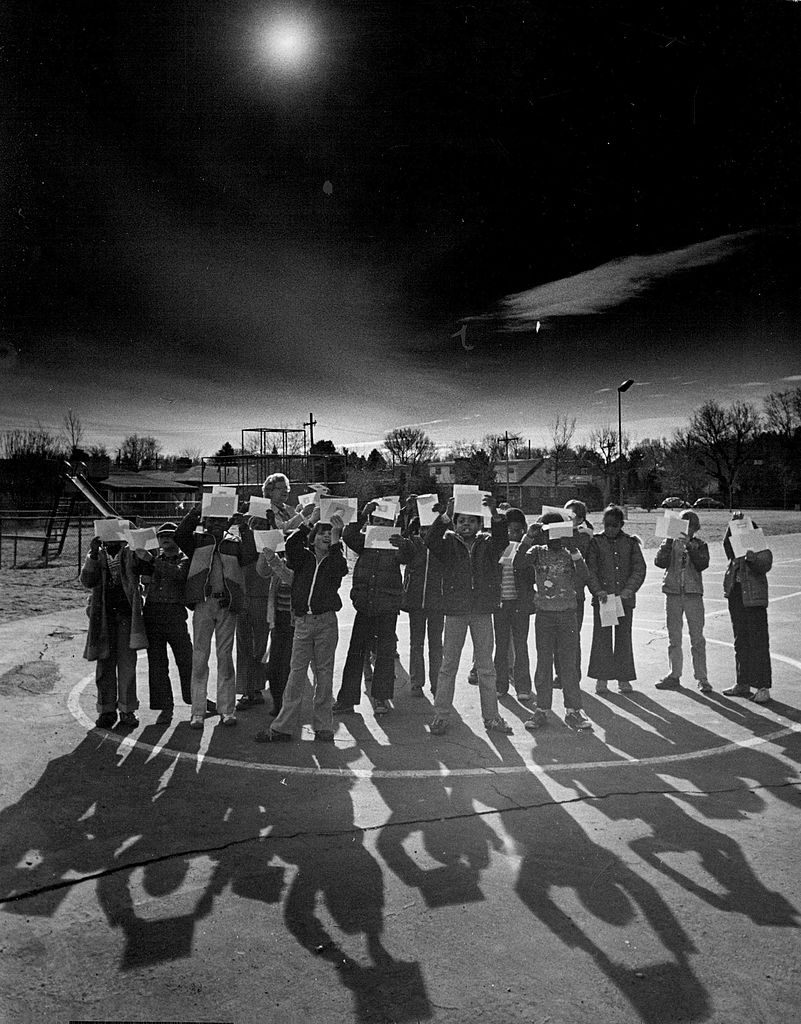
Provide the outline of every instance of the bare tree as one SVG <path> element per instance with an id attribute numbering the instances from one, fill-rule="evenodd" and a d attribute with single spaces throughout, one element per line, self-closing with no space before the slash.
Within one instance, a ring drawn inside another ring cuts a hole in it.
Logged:
<path id="1" fill-rule="evenodd" d="M 677 429 L 665 450 L 663 466 L 668 493 L 677 492 L 679 496 L 689 500 L 705 488 L 709 481 L 709 475 L 703 463 L 699 449 L 695 441 L 686 430 Z"/>
<path id="2" fill-rule="evenodd" d="M 550 428 L 550 436 L 553 443 L 549 453 L 554 463 L 554 487 L 558 487 L 560 462 L 563 464 L 570 451 L 570 446 L 576 429 L 576 417 L 568 419 L 567 415 L 558 414 L 555 421 Z"/>
<path id="3" fill-rule="evenodd" d="M 179 453 L 179 457 L 185 459 L 189 459 L 193 464 L 199 462 L 202 456 L 202 450 L 198 447 L 186 446 Z"/>
<path id="4" fill-rule="evenodd" d="M 687 437 L 697 446 L 700 458 L 709 471 L 718 481 L 723 492 L 727 495 L 731 508 L 733 504 L 733 493 L 737 485 L 738 478 L 748 456 L 749 445 L 756 437 L 760 428 L 760 415 L 751 403 L 736 402 L 726 409 L 714 400 L 709 400 L 693 413 Z"/>
<path id="5" fill-rule="evenodd" d="M 157 439 L 151 436 L 140 436 L 135 433 L 125 438 L 120 447 L 120 461 L 128 467 L 136 471 L 143 469 L 152 469 L 157 467 L 158 458 L 162 450 L 162 445 Z"/>
<path id="6" fill-rule="evenodd" d="M 436 455 L 436 445 L 424 431 L 416 427 L 399 427 L 387 433 L 384 440 L 384 447 L 389 454 L 393 462 L 408 465 L 414 470 L 422 463 L 429 461 Z"/>
<path id="7" fill-rule="evenodd" d="M 523 440 L 522 435 L 515 433 L 510 433 L 506 432 L 503 434 L 488 434 L 483 437 L 480 446 L 489 456 L 492 461 L 496 462 L 505 460 L 507 456 L 508 451 L 513 458 L 516 448 L 522 444 Z"/>
<path id="8" fill-rule="evenodd" d="M 801 425 L 801 386 L 794 389 L 778 392 L 772 392 L 764 398 L 765 421 L 768 429 L 784 438 L 790 438 Z"/>
<path id="9" fill-rule="evenodd" d="M 615 471 L 614 463 L 618 452 L 618 431 L 607 424 L 591 431 L 587 440 L 586 447 L 600 456 L 601 460 L 601 467 L 604 477 L 604 502 L 607 503 L 611 499 L 612 481 Z M 628 451 L 629 443 L 628 435 L 624 432 L 622 436 L 622 446 L 624 451 Z"/>
<path id="10" fill-rule="evenodd" d="M 66 444 L 71 452 L 81 448 L 82 442 L 84 435 L 84 429 L 80 416 L 71 409 L 68 409 L 62 420 L 62 431 Z"/>

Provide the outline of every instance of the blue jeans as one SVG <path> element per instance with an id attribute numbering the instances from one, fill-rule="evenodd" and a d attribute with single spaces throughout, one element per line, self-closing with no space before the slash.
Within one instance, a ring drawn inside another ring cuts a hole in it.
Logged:
<path id="1" fill-rule="evenodd" d="M 492 615 L 446 615 L 443 642 L 443 659 L 438 679 L 434 705 L 437 718 L 448 719 L 452 711 L 456 677 L 466 636 L 469 628 L 473 645 L 474 662 L 477 672 L 482 716 L 486 723 L 498 715 L 498 704 L 496 690 L 496 676 L 493 661 L 494 635 Z"/>
<path id="2" fill-rule="evenodd" d="M 284 690 L 281 711 L 270 727 L 277 732 L 291 734 L 298 733 L 302 724 L 300 719 L 304 693 L 307 687 L 308 671 L 310 665 L 314 674 L 313 717 L 313 727 L 315 731 L 332 731 L 333 677 L 335 655 L 338 639 L 338 624 L 336 612 L 330 611 L 315 615 L 298 616 L 295 620 L 289 679 Z"/>

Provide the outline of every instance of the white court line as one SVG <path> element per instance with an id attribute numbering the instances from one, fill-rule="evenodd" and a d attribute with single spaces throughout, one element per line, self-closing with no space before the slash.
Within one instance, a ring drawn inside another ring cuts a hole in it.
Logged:
<path id="1" fill-rule="evenodd" d="M 533 764 L 471 768 L 447 768 L 415 770 L 363 768 L 329 768 L 257 763 L 175 750 L 166 746 L 148 744 L 131 736 L 123 737 L 111 732 L 106 732 L 106 738 L 126 750 L 126 756 L 136 747 L 149 752 L 152 758 L 163 752 L 173 758 L 211 765 L 272 773 L 366 779 L 468 777 L 523 774 L 545 777 L 569 771 L 639 767 L 652 767 L 710 758 L 769 744 L 801 731 L 801 724 L 793 723 L 767 735 L 735 741 L 710 749 L 631 760 L 598 761 L 540 766 Z M 80 706 L 80 697 L 83 691 L 95 678 L 93 672 L 77 683 L 68 696 L 67 709 L 88 732 L 96 727 Z M 780 654 L 771 654 L 771 660 L 779 661 L 801 671 L 801 661 Z M 798 772 L 798 764 L 777 752 L 771 752 L 771 756 Z M 733 643 L 707 638 L 708 643 L 733 649 Z M 760 705 L 760 714 L 771 714 L 768 708 Z"/>
<path id="2" fill-rule="evenodd" d="M 778 602 L 792 599 L 797 597 L 801 597 L 801 591 L 797 591 L 790 594 L 775 597 L 771 597 L 769 601 L 769 606 Z M 727 608 L 705 614 L 707 619 L 712 617 L 729 614 L 727 606 Z"/>

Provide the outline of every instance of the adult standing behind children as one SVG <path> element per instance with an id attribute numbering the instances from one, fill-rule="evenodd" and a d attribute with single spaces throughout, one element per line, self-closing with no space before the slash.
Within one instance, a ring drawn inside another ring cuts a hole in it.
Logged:
<path id="1" fill-rule="evenodd" d="M 632 692 L 631 682 L 636 678 L 631 636 L 633 613 L 636 602 L 636 594 L 645 580 L 646 566 L 642 552 L 640 539 L 623 531 L 624 513 L 618 506 L 610 505 L 603 512 L 603 533 L 594 535 L 588 549 L 587 564 L 589 575 L 589 589 L 593 597 L 593 635 L 588 674 L 596 680 L 595 693 L 608 694 L 608 680 L 617 679 L 620 692 Z M 615 626 L 601 626 L 600 604 L 605 603 L 612 596 L 619 596 L 624 613 Z"/>
<path id="2" fill-rule="evenodd" d="M 257 561 L 252 532 L 238 513 L 229 520 L 221 517 L 201 517 L 201 506 L 195 506 L 181 521 L 175 535 L 175 541 L 190 560 L 185 590 L 186 604 L 193 612 L 193 650 L 191 729 L 203 729 L 206 707 L 211 641 L 214 635 L 217 654 L 217 708 L 224 726 L 236 726 L 235 704 L 236 684 L 233 658 L 233 647 L 237 616 L 244 599 L 244 581 L 242 566 Z M 240 536 L 236 537 L 226 530 L 234 522 L 238 523 Z"/>
<path id="3" fill-rule="evenodd" d="M 176 523 L 166 522 L 157 531 L 160 548 L 154 558 L 149 552 L 141 552 L 141 572 L 145 580 L 144 620 L 148 641 L 148 675 L 150 708 L 160 712 L 156 720 L 157 724 L 168 724 L 172 719 L 174 708 L 174 697 L 169 673 L 168 644 L 172 651 L 178 671 L 182 698 L 185 704 L 191 705 L 191 684 L 193 649 L 187 626 L 187 611 L 185 603 L 185 583 L 190 562 L 175 542 Z"/>
<path id="4" fill-rule="evenodd" d="M 338 640 L 337 612 L 343 607 L 338 591 L 343 577 L 347 574 L 347 567 L 340 541 L 343 525 L 341 517 L 334 515 L 330 523 L 316 522 L 312 528 L 302 525 L 286 540 L 286 566 L 293 574 L 291 589 L 295 622 L 290 671 L 281 710 L 270 729 L 256 734 L 256 740 L 262 742 L 290 741 L 301 727 L 300 714 L 310 665 L 314 675 L 313 724 L 316 741 L 334 742 L 332 710 L 334 658 Z"/>
<path id="5" fill-rule="evenodd" d="M 508 532 L 506 518 L 497 512 L 494 498 L 486 496 L 483 501 L 491 513 L 491 534 L 482 531 L 483 520 L 480 516 L 457 513 L 454 518 L 454 499 L 450 499 L 445 513 L 439 515 L 433 524 L 427 539 L 429 550 L 443 564 L 443 587 L 445 618 L 442 666 L 438 677 L 435 701 L 435 716 L 430 726 L 432 735 L 442 735 L 447 731 L 452 713 L 456 676 L 466 636 L 470 630 L 479 689 L 482 718 L 488 730 L 509 734 L 513 731 L 499 715 L 493 654 L 493 613 L 500 605 L 500 576 L 498 560 L 508 545 Z"/>
<path id="6" fill-rule="evenodd" d="M 136 673 L 137 651 L 147 647 L 139 574 L 141 562 L 124 541 L 111 541 L 104 544 L 94 536 L 80 575 L 81 582 L 91 593 L 88 609 L 89 624 L 84 654 L 86 660 L 97 662 L 96 673 L 98 727 L 110 729 L 116 724 L 118 712 L 120 727 L 135 728 L 139 723 L 135 713 L 139 706 L 136 691 Z"/>
<path id="7" fill-rule="evenodd" d="M 668 633 L 668 649 L 669 673 L 654 685 L 657 690 L 680 689 L 683 666 L 682 635 L 684 618 L 686 618 L 689 632 L 694 675 L 698 688 L 702 692 L 711 692 L 712 688 L 708 681 L 704 628 L 705 616 L 702 573 L 708 568 L 710 559 L 708 545 L 696 535 L 701 526 L 696 512 L 689 510 L 682 513 L 681 519 L 687 521 L 687 535 L 664 539 L 656 553 L 654 565 L 665 570 L 662 587 L 666 604 L 666 625 Z"/>
<path id="8" fill-rule="evenodd" d="M 353 570 L 351 599 L 356 611 L 340 689 L 333 710 L 336 714 L 352 713 L 360 700 L 365 657 L 374 644 L 375 655 L 371 691 L 374 714 L 378 716 L 390 711 L 389 701 L 394 695 L 396 627 L 403 594 L 403 586 L 397 550 L 365 547 L 365 533 L 369 519 L 379 503 L 374 500 L 366 504 L 357 522 L 350 522 L 344 528 L 343 541 L 358 556 Z"/>
<path id="9" fill-rule="evenodd" d="M 747 550 L 743 556 L 735 556 L 731 541 L 731 525 L 724 536 L 724 550 L 729 560 L 724 579 L 724 594 L 727 599 L 734 637 L 736 681 L 733 687 L 723 691 L 724 695 L 751 698 L 754 686 L 753 700 L 760 704 L 769 702 L 772 677 L 767 613 L 768 601 L 768 586 L 767 575 L 773 564 L 772 552 L 767 549 L 759 551 Z M 743 513 L 734 513 L 732 521 L 742 520 Z"/>

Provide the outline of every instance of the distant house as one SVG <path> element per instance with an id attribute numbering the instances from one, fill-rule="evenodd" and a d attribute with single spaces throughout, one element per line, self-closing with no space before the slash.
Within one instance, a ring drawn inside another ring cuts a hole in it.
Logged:
<path id="1" fill-rule="evenodd" d="M 180 505 L 195 500 L 198 489 L 190 483 L 178 480 L 174 471 L 160 470 L 133 472 L 112 468 L 107 478 L 94 482 L 95 488 L 107 502 L 123 515 L 160 517 L 168 518 L 180 513 Z"/>

